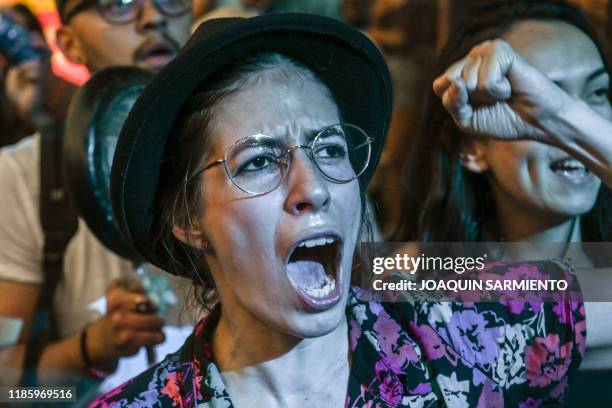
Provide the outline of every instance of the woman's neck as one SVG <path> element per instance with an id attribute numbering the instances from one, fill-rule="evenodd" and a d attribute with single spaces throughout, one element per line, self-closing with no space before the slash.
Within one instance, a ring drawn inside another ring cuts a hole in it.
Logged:
<path id="1" fill-rule="evenodd" d="M 546 223 L 546 216 L 538 219 L 533 219 L 528 216 L 524 216 L 499 218 L 497 238 L 493 240 L 499 240 L 515 244 L 504 244 L 503 259 L 509 261 L 518 261 L 559 258 L 561 259 L 570 257 L 582 260 L 585 256 L 581 249 L 569 244 L 582 242 L 581 223 L 581 217 L 573 217 Z"/>
<path id="2" fill-rule="evenodd" d="M 494 227 L 487 230 L 492 241 L 501 240 L 508 242 L 526 241 L 533 242 L 567 242 L 569 234 L 573 235 L 580 232 L 580 222 L 573 222 L 576 217 L 556 215 L 543 210 L 539 211 L 525 206 L 494 188 L 494 193 L 496 205 L 495 225 L 490 225 Z M 575 236 L 569 237 L 573 240 Z"/>
<path id="3" fill-rule="evenodd" d="M 328 406 L 342 406 L 347 390 L 349 370 L 348 330 L 346 319 L 342 319 L 338 327 L 324 336 L 304 339 L 290 336 L 262 323 L 255 318 L 249 319 L 245 317 L 234 316 L 224 318 L 223 311 L 213 337 L 213 354 L 229 394 L 236 406 L 319 406 L 314 401 L 323 402 L 332 400 L 341 403 Z"/>
<path id="4" fill-rule="evenodd" d="M 581 242 L 581 236 L 580 217 L 568 219 L 558 224 L 540 229 L 530 229 L 530 234 L 513 234 L 512 227 L 502 229 L 502 236 L 509 242 L 534 242 L 557 243 Z"/>

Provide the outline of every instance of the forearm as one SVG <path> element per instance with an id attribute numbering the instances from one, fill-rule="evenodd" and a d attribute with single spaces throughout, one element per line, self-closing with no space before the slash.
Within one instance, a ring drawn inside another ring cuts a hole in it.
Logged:
<path id="1" fill-rule="evenodd" d="M 17 345 L 0 349 L 0 371 L 3 375 L 0 375 L 0 386 L 18 386 L 22 372 L 21 368 L 23 365 L 23 359 L 25 347 L 24 345 Z"/>
<path id="2" fill-rule="evenodd" d="M 36 378 L 39 383 L 44 385 L 61 384 L 85 376 L 89 376 L 92 368 L 100 372 L 110 373 L 116 369 L 117 357 L 110 357 L 108 347 L 95 340 L 104 335 L 101 318 L 80 331 L 62 340 L 45 345 L 40 355 L 36 370 Z M 1 381 L 2 385 L 18 385 L 23 369 L 26 344 L 21 344 L 0 350 L 0 370 L 8 371 L 10 375 L 4 377 Z M 82 330 L 87 330 L 85 348 L 93 367 L 87 367 L 85 363 L 81 349 L 81 338 Z"/>
<path id="3" fill-rule="evenodd" d="M 565 109 L 553 118 L 548 119 L 540 123 L 541 128 L 552 138 L 547 141 L 559 147 L 581 161 L 609 187 L 612 188 L 612 122 L 601 116 L 580 100 L 571 100 Z"/>
<path id="4" fill-rule="evenodd" d="M 41 354 L 37 370 L 38 381 L 42 383 L 54 383 L 63 378 L 86 375 L 87 371 L 82 358 L 80 350 L 80 332 L 78 332 L 60 341 L 48 344 L 43 350 Z"/>
<path id="5" fill-rule="evenodd" d="M 133 292 L 115 284 L 107 291 L 107 301 L 109 312 L 63 340 L 45 345 L 39 358 L 36 375 L 42 384 L 52 384 L 88 375 L 95 370 L 98 375 L 115 371 L 118 361 L 121 357 L 134 355 L 141 347 L 157 345 L 165 339 L 162 329 L 164 322 L 156 313 L 141 313 L 134 310 L 137 303 L 150 300 L 140 292 Z M 11 381 L 15 386 L 20 379 L 24 353 L 29 331 L 29 323 L 33 314 L 34 302 L 25 310 L 13 310 L 15 305 L 22 304 L 16 295 L 19 291 L 23 299 L 37 299 L 39 287 L 33 287 L 29 292 L 23 285 L 19 286 L 0 281 L 1 293 L 13 293 L 13 299 L 5 299 L 4 307 L 0 303 L 0 312 L 4 309 L 6 315 L 18 316 L 26 321 L 23 332 L 18 346 L 0 349 L 0 380 L 4 381 L 4 369 L 15 373 Z M 82 338 L 84 347 L 80 348 Z"/>

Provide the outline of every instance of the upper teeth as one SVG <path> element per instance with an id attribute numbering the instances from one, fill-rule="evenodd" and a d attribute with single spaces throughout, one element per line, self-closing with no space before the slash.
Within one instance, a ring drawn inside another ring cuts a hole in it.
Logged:
<path id="1" fill-rule="evenodd" d="M 321 246 L 334 243 L 335 242 L 335 238 L 331 237 L 320 237 L 322 238 L 317 238 L 305 240 L 300 242 L 297 247 L 304 247 L 311 248 L 317 246 Z"/>
<path id="2" fill-rule="evenodd" d="M 568 158 L 554 164 L 554 167 L 564 169 L 580 169 L 585 168 L 584 164 L 577 160 L 572 158 Z"/>

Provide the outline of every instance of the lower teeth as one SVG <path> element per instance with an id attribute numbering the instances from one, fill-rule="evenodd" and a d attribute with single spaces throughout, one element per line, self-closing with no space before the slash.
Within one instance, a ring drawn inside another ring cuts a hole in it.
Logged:
<path id="1" fill-rule="evenodd" d="M 324 297 L 328 295 L 335 289 L 336 283 L 335 279 L 328 277 L 330 276 L 325 276 L 325 283 L 319 288 L 305 288 L 304 291 L 308 296 L 318 298 Z"/>
<path id="2" fill-rule="evenodd" d="M 569 170 L 563 169 L 561 170 L 557 170 L 557 172 L 564 176 L 569 177 L 577 177 L 586 176 L 589 172 L 585 169 L 577 169 Z"/>

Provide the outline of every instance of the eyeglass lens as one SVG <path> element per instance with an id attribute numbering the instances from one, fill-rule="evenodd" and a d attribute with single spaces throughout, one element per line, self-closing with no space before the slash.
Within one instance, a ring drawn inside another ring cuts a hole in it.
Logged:
<path id="1" fill-rule="evenodd" d="M 98 0 L 99 7 L 104 17 L 110 21 L 117 23 L 126 23 L 135 19 L 140 12 L 145 0 Z M 161 13 L 168 16 L 178 16 L 188 11 L 191 6 L 191 0 L 153 0 L 154 4 Z"/>
<path id="2" fill-rule="evenodd" d="M 234 145 L 228 152 L 225 159 L 225 167 L 228 175 L 234 184 L 243 191 L 254 194 L 261 194 L 271 191 L 281 184 L 289 170 L 291 158 L 290 150 L 285 144 L 278 140 L 267 136 L 253 136 Z M 346 183 L 356 178 L 363 173 L 369 162 L 371 147 L 369 138 L 361 128 L 350 125 L 344 124 L 330 127 L 323 130 L 316 136 L 308 154 L 322 174 L 331 181 L 341 183 Z"/>

